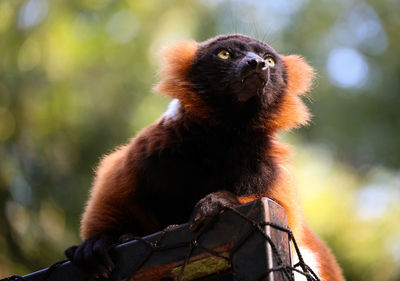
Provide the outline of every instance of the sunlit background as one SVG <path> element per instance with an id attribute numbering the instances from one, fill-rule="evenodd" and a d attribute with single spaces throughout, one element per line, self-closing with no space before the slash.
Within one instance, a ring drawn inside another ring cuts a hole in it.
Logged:
<path id="1" fill-rule="evenodd" d="M 200 41 L 221 33 L 243 33 L 268 42 L 282 54 L 298 53 L 304 56 L 318 71 L 318 78 L 307 102 L 315 117 L 309 127 L 283 134 L 283 138 L 294 146 L 294 164 L 296 176 L 309 222 L 313 229 L 327 241 L 337 257 L 348 280 L 400 280 L 400 4 L 398 0 L 259 0 L 235 1 L 214 0 L 180 1 L 130 0 L 122 1 L 100 0 L 0 0 L 0 278 L 13 274 L 26 274 L 63 259 L 63 249 L 72 244 L 79 243 L 78 230 L 80 217 L 96 164 L 100 157 L 158 118 L 166 108 L 168 100 L 152 92 L 160 59 L 158 51 L 161 46 L 179 39 L 195 39 Z"/>

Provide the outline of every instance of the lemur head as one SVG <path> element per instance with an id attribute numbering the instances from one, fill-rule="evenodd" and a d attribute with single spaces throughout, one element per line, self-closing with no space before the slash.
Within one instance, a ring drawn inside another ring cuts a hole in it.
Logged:
<path id="1" fill-rule="evenodd" d="M 251 99 L 264 99 L 271 102 L 276 98 L 285 86 L 285 73 L 282 62 L 277 53 L 268 45 L 252 38 L 246 37 L 239 35 L 233 35 L 218 37 L 204 42 L 200 44 L 191 68 L 188 74 L 187 78 L 193 85 L 194 91 L 205 98 L 210 103 L 221 103 L 225 105 L 230 104 L 245 103 Z"/>
<path id="2" fill-rule="evenodd" d="M 289 129 L 306 123 L 309 119 L 309 112 L 299 97 L 308 91 L 313 77 L 313 69 L 299 56 L 284 56 L 279 54 L 267 44 L 249 37 L 235 34 L 235 35 L 218 36 L 200 43 L 193 41 L 182 41 L 168 47 L 164 51 L 165 64 L 161 72 L 161 80 L 157 87 L 160 92 L 178 99 L 186 112 L 198 118 L 211 119 L 217 116 L 221 117 L 221 113 L 240 114 L 241 111 L 253 111 L 270 129 Z"/>

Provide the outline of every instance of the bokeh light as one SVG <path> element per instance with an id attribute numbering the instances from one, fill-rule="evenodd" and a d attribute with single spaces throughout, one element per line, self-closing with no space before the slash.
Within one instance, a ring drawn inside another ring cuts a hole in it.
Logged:
<path id="1" fill-rule="evenodd" d="M 365 3 L 361 2 L 350 8 L 341 19 L 337 21 L 333 28 L 336 39 L 342 44 L 356 48 L 359 48 L 371 55 L 379 55 L 386 51 L 388 43 L 386 33 L 382 25 L 379 17 L 371 6 Z"/>
<path id="2" fill-rule="evenodd" d="M 24 3 L 19 12 L 19 16 L 18 23 L 19 28 L 24 29 L 31 27 L 39 23 L 43 20 L 47 13 L 48 9 L 48 4 L 46 0 L 29 0 Z"/>
<path id="3" fill-rule="evenodd" d="M 327 63 L 327 70 L 330 78 L 333 83 L 337 86 L 345 88 L 361 88 L 365 83 L 367 79 L 368 75 L 368 63 L 364 56 L 355 49 L 347 48 L 338 48 L 331 51 L 328 58 Z"/>

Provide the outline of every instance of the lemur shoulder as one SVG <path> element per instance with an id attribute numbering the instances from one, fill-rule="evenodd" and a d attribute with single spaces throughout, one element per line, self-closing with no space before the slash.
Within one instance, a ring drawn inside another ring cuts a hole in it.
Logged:
<path id="1" fill-rule="evenodd" d="M 165 114 L 155 123 L 144 129 L 126 145 L 122 146 L 103 158 L 97 169 L 96 175 L 81 223 L 81 237 L 84 241 L 81 245 L 68 248 L 65 253 L 73 262 L 90 268 L 94 275 L 108 277 L 114 266 L 106 250 L 121 234 L 130 233 L 141 236 L 160 230 L 168 225 L 191 221 L 191 226 L 194 230 L 208 218 L 225 206 L 234 206 L 265 196 L 277 201 L 286 211 L 289 225 L 300 244 L 310 255 L 311 262 L 322 280 L 344 280 L 341 271 L 329 249 L 307 227 L 290 169 L 290 148 L 278 140 L 277 132 L 306 125 L 311 117 L 301 98 L 310 88 L 314 74 L 313 69 L 298 55 L 280 55 L 267 44 L 246 36 L 234 34 L 216 37 L 200 43 L 193 41 L 181 41 L 166 48 L 163 52 L 164 64 L 160 73 L 161 79 L 155 89 L 161 93 L 173 98 Z"/>

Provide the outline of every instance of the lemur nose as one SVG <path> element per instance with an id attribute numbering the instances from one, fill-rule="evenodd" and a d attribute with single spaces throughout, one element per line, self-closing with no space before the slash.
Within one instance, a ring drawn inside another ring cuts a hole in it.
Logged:
<path id="1" fill-rule="evenodd" d="M 247 63 L 250 67 L 252 69 L 258 72 L 261 72 L 266 65 L 265 60 L 256 54 L 251 52 L 248 52 L 246 55 Z"/>
<path id="2" fill-rule="evenodd" d="M 252 75 L 256 75 L 253 77 L 257 78 L 258 77 L 260 81 L 264 81 L 264 82 L 268 80 L 268 76 L 267 74 L 269 70 L 269 68 L 267 64 L 264 59 L 255 53 L 251 52 L 247 52 L 244 57 L 240 62 L 237 69 L 238 69 L 239 78 L 242 83 L 244 83 L 245 79 Z"/>
<path id="3" fill-rule="evenodd" d="M 265 61 L 263 59 L 259 58 L 255 59 L 252 59 L 247 62 L 253 69 L 260 68 L 266 67 L 265 66 Z"/>

